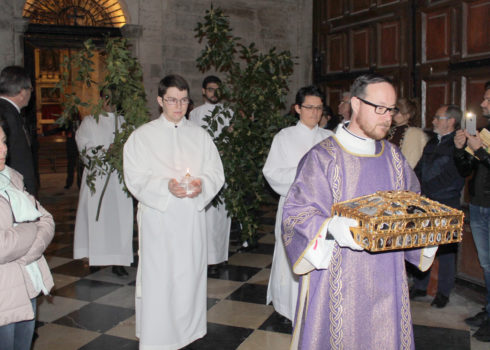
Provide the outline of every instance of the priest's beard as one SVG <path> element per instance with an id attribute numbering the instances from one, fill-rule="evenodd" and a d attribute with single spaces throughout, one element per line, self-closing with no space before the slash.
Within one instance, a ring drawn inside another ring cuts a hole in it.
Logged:
<path id="1" fill-rule="evenodd" d="M 359 120 L 359 127 L 364 133 L 368 137 L 375 140 L 380 140 L 385 138 L 390 129 L 391 123 L 390 121 L 384 122 L 380 122 L 373 124 L 368 123 L 366 119 L 361 117 Z"/>

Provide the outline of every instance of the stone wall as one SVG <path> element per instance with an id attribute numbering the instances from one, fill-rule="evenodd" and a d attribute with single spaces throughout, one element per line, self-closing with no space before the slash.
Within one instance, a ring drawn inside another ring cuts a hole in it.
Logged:
<path id="1" fill-rule="evenodd" d="M 203 20 L 206 11 L 212 5 L 210 0 L 169 0 L 165 1 L 151 0 L 140 0 L 138 5 L 132 1 L 127 1 L 132 24 L 140 24 L 143 28 L 142 35 L 138 41 L 138 46 L 136 50 L 144 69 L 145 84 L 150 101 L 156 96 L 158 82 L 165 74 L 176 73 L 183 75 L 191 86 L 191 96 L 198 106 L 202 101 L 200 88 L 203 77 L 214 72 L 201 73 L 196 67 L 196 59 L 203 47 L 195 37 L 195 29 L 198 22 Z M 295 58 L 295 71 L 291 79 L 289 101 L 291 103 L 298 88 L 311 82 L 312 70 L 312 0 L 212 0 L 213 6 L 222 8 L 229 17 L 235 35 L 241 37 L 244 44 L 255 42 L 259 50 L 268 51 L 272 46 L 280 50 L 290 50 Z M 157 105 L 150 103 L 149 106 L 154 114 L 157 110 Z"/>
<path id="2" fill-rule="evenodd" d="M 23 1 L 15 0 L 0 0 L 1 9 L 0 14 L 0 67 L 15 64 L 22 64 L 23 60 L 23 43 L 21 36 L 26 27 L 25 28 L 26 23 L 24 19 L 22 19 L 22 13 Z"/>
<path id="3" fill-rule="evenodd" d="M 312 0 L 125 0 L 121 0 L 122 7 L 127 11 L 129 24 L 125 31 L 130 36 L 134 52 L 138 57 L 144 69 L 144 81 L 151 111 L 154 117 L 157 113 L 156 95 L 158 81 L 166 74 L 175 73 L 183 75 L 191 85 L 191 95 L 197 106 L 202 102 L 200 88 L 203 76 L 214 72 L 200 73 L 196 67 L 195 61 L 204 45 L 197 43 L 194 30 L 198 21 L 202 21 L 206 10 L 210 8 L 212 2 L 215 8 L 220 7 L 229 15 L 234 34 L 242 38 L 244 45 L 254 41 L 260 51 L 267 51 L 273 46 L 280 50 L 290 50 L 295 57 L 295 72 L 291 78 L 289 102 L 294 101 L 294 95 L 298 88 L 311 82 L 312 70 Z M 2 7 L 0 14 L 0 67 L 15 63 L 23 64 L 22 37 L 25 22 L 21 19 L 24 0 L 0 0 Z"/>

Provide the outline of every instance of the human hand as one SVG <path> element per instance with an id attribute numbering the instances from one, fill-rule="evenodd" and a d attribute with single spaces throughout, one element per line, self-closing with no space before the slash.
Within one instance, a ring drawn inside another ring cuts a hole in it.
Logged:
<path id="1" fill-rule="evenodd" d="M 186 196 L 189 198 L 193 198 L 200 194 L 202 191 L 202 184 L 201 179 L 197 178 L 191 181 L 190 186 L 190 187 L 192 190 L 192 192 Z"/>
<path id="2" fill-rule="evenodd" d="M 457 129 L 454 139 L 454 143 L 456 148 L 461 149 L 463 148 L 466 141 L 465 131 L 460 129 L 458 131 Z"/>
<path id="3" fill-rule="evenodd" d="M 479 148 L 483 146 L 478 130 L 476 133 L 476 135 L 470 135 L 465 129 L 465 136 L 466 136 L 468 140 L 467 142 L 469 147 L 474 151 L 478 150 Z"/>
<path id="4" fill-rule="evenodd" d="M 328 227 L 328 232 L 334 237 L 340 247 L 347 247 L 353 250 L 361 251 L 363 248 L 357 244 L 354 240 L 350 231 L 350 227 L 357 227 L 359 223 L 355 220 L 350 218 L 334 215 L 330 221 Z"/>
<path id="5" fill-rule="evenodd" d="M 169 190 L 175 197 L 179 198 L 183 198 L 187 196 L 187 190 L 184 188 L 180 186 L 179 182 L 175 179 L 171 179 L 168 184 L 168 188 Z"/>

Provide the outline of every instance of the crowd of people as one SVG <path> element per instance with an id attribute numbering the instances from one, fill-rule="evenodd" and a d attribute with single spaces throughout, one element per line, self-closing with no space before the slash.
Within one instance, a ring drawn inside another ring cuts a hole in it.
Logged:
<path id="1" fill-rule="evenodd" d="M 465 320 L 470 326 L 479 328 L 474 335 L 479 341 L 490 342 L 490 155 L 478 131 L 474 135 L 461 128 L 462 109 L 455 105 L 440 105 L 433 119 L 433 132 L 429 133 L 412 124 L 418 113 L 417 102 L 406 98 L 398 98 L 393 83 L 384 76 L 366 74 L 356 78 L 349 91 L 342 94 L 337 116 L 327 104 L 324 93 L 316 86 L 305 86 L 297 92 L 293 109 L 298 118 L 296 125 L 285 128 L 274 136 L 263 171 L 266 180 L 279 197 L 274 233 L 276 239 L 266 302 L 293 325 L 291 349 L 357 348 L 360 338 L 365 349 L 394 348 L 415 349 L 409 302 L 426 295 L 431 266 L 435 259 L 439 259 L 438 286 L 432 306 L 443 309 L 449 301 L 456 274 L 456 244 L 373 254 L 365 250 L 354 241 L 349 228 L 359 224 L 354 219 L 331 214 L 332 204 L 385 190 L 410 190 L 457 209 L 461 209 L 461 193 L 467 176 L 473 175 L 470 185 L 470 222 L 488 292 L 486 305 L 480 313 Z M 86 259 L 90 266 L 112 266 L 112 272 L 123 279 L 127 272 L 125 268 L 133 263 L 133 197 L 137 204 L 139 259 L 136 282 L 136 333 L 140 340 L 140 349 L 179 349 L 206 335 L 206 284 L 208 271 L 227 261 L 231 221 L 224 203 L 214 207 L 212 201 L 226 182 L 220 155 L 213 140 L 232 126 L 233 111 L 224 109 L 219 98 L 220 78 L 207 76 L 202 83 L 203 104 L 191 110 L 188 82 L 174 73 L 160 80 L 156 101 L 162 112 L 160 116 L 135 130 L 123 147 L 124 182 L 132 197 L 128 196 L 115 174 L 96 176 L 94 193 L 86 183 L 86 172 L 82 178 L 74 236 L 74 259 Z M 10 66 L 0 72 L 0 217 L 2 250 L 0 254 L 0 343 L 3 349 L 27 350 L 31 346 L 38 293 L 48 294 L 54 284 L 43 254 L 54 235 L 54 218 L 36 201 L 37 185 L 29 138 L 21 112 L 29 101 L 32 87 L 30 79 L 22 67 Z M 124 120 L 112 103 L 110 90 L 102 90 L 103 112 L 98 116 L 84 117 L 74 137 L 83 162 L 88 155 L 110 150 L 115 136 Z M 490 85 L 488 81 L 481 106 L 484 116 L 490 120 Z M 209 135 L 209 121 L 217 112 L 224 122 Z M 410 288 L 405 260 L 419 269 Z"/>

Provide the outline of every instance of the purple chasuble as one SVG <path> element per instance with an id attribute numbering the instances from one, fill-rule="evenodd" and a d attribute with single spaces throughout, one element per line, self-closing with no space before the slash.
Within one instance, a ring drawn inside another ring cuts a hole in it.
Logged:
<path id="1" fill-rule="evenodd" d="M 374 349 L 414 349 L 414 343 L 405 266 L 405 259 L 417 266 L 421 260 L 421 249 L 378 253 L 372 253 L 341 248 L 335 243 L 333 254 L 327 269 L 319 270 L 315 269 L 301 276 L 299 295 L 305 295 L 305 303 L 301 309 L 300 296 L 292 343 L 297 336 L 299 349 Z M 396 147 L 384 140 L 376 142 L 376 153 L 371 156 L 352 154 L 341 146 L 335 137 L 330 137 L 313 147 L 301 160 L 295 180 L 289 192 L 284 206 L 282 236 L 288 256 L 294 268 L 303 258 L 305 252 L 315 240 L 324 221 L 330 217 L 332 204 L 384 190 L 409 190 L 420 193 L 418 180 L 407 162 Z"/>

